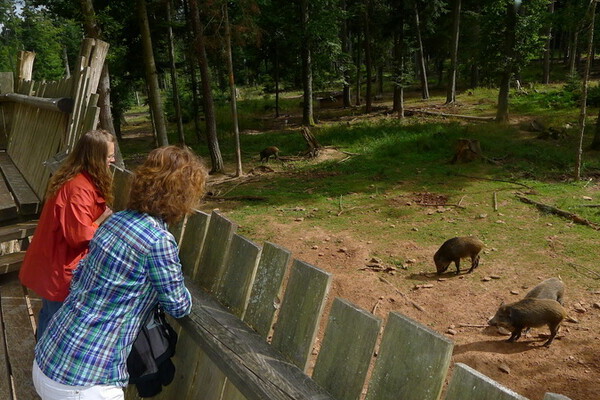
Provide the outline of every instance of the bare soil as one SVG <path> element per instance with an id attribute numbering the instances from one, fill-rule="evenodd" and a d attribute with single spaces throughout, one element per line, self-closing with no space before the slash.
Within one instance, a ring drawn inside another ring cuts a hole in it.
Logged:
<path id="1" fill-rule="evenodd" d="M 342 297 L 385 320 L 389 312 L 394 311 L 404 314 L 446 336 L 454 342 L 453 362 L 465 363 L 520 394 L 531 399 L 542 399 L 546 392 L 560 393 L 574 400 L 597 400 L 600 396 L 600 308 L 600 292 L 574 286 L 565 281 L 567 288 L 565 306 L 568 312 L 578 323 L 563 322 L 560 333 L 549 348 L 542 347 L 550 330 L 545 327 L 531 330 L 528 337 L 523 337 L 514 343 L 506 343 L 508 336 L 500 334 L 496 328 L 467 325 L 487 325 L 501 301 L 510 302 L 520 300 L 535 284 L 551 276 L 539 275 L 545 267 L 532 265 L 525 269 L 516 262 L 508 262 L 501 265 L 489 265 L 482 254 L 480 266 L 471 274 L 463 274 L 470 266 L 469 260 L 464 260 L 461 274 L 456 276 L 454 263 L 442 277 L 436 276 L 432 257 L 438 246 L 423 248 L 408 240 L 392 238 L 387 248 L 406 257 L 408 270 L 388 268 L 377 271 L 366 266 L 371 260 L 372 243 L 366 238 L 357 238 L 346 232 L 328 232 L 305 221 L 295 222 L 306 225 L 300 230 L 293 224 L 284 224 L 267 220 L 268 231 L 276 238 L 276 242 L 292 251 L 293 256 L 334 274 L 330 299 Z M 575 310 L 574 303 L 578 303 L 587 310 L 583 313 Z M 424 311 L 418 310 L 411 301 L 422 307 Z M 492 275 L 499 279 L 482 280 Z M 405 296 L 399 295 L 398 288 Z"/>

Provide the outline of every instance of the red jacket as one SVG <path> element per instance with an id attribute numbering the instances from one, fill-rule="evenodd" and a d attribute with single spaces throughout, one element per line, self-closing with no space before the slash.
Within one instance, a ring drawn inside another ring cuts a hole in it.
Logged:
<path id="1" fill-rule="evenodd" d="M 64 184 L 53 196 L 47 199 L 43 209 L 31 243 L 27 250 L 19 275 L 21 283 L 45 299 L 53 301 L 63 301 L 68 294 L 73 271 L 77 266 L 78 262 L 87 254 L 89 242 L 93 236 L 98 226 L 94 221 L 98 219 L 107 207 L 105 201 L 87 173 L 83 172 Z"/>

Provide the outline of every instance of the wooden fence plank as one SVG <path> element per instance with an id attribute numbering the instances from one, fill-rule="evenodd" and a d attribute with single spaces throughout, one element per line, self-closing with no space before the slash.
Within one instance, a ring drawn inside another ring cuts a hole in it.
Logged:
<path id="1" fill-rule="evenodd" d="M 163 399 L 185 399 L 192 398 L 188 394 L 195 380 L 198 368 L 198 359 L 202 356 L 202 352 L 186 331 L 182 330 L 180 325 L 175 322 L 171 324 L 178 333 L 178 342 L 175 356 L 172 359 L 176 369 L 174 379 L 168 386 L 164 387 L 162 392 L 152 399 L 160 400 Z"/>
<path id="2" fill-rule="evenodd" d="M 133 175 L 130 171 L 121 169 L 117 167 L 114 167 L 115 171 L 113 177 L 113 192 L 114 200 L 112 208 L 114 212 L 124 210 L 127 204 Z"/>
<path id="3" fill-rule="evenodd" d="M 275 315 L 276 307 L 279 304 L 283 280 L 291 254 L 289 251 L 277 245 L 267 242 L 266 241 L 263 247 L 259 264 L 251 293 L 247 310 L 244 319 L 245 322 L 256 330 L 262 337 L 267 338 L 271 330 Z"/>
<path id="4" fill-rule="evenodd" d="M 272 343 L 273 347 L 280 351 L 297 366 L 306 372 L 308 365 L 308 359 L 317 333 L 318 325 L 325 304 L 325 300 L 331 283 L 331 274 L 299 260 L 294 260 L 278 318 L 274 331 Z"/>
<path id="5" fill-rule="evenodd" d="M 6 339 L 4 322 L 4 318 L 2 314 L 3 305 L 2 304 L 3 293 L 2 280 L 0 280 L 0 398 L 11 400 L 13 399 L 11 386 L 12 387 L 10 374 L 8 350 L 6 344 Z"/>
<path id="6" fill-rule="evenodd" d="M 5 178 L 19 208 L 19 213 L 22 215 L 32 215 L 38 213 L 40 206 L 40 201 L 39 199 L 25 180 L 6 152 L 0 152 L 0 167 Z"/>
<path id="7" fill-rule="evenodd" d="M 0 255 L 0 275 L 19 270 L 25 255 L 25 251 L 21 251 L 17 252 Z"/>
<path id="8" fill-rule="evenodd" d="M 547 392 L 549 393 L 546 393 L 543 399 L 544 400 L 571 400 L 571 399 L 563 395 L 553 393 Z"/>
<path id="9" fill-rule="evenodd" d="M 255 277 L 260 251 L 260 247 L 249 240 L 238 234 L 234 234 L 224 263 L 225 267 L 219 288 L 216 295 L 220 302 L 231 310 L 233 314 L 242 320 L 246 309 L 251 287 Z"/>
<path id="10" fill-rule="evenodd" d="M 183 233 L 187 218 L 187 216 L 186 215 L 183 219 L 175 223 L 173 223 L 168 226 L 168 230 L 172 233 L 176 241 L 178 246 L 180 247 Z"/>
<path id="11" fill-rule="evenodd" d="M 188 216 L 182 238 L 181 237 L 180 253 L 180 257 L 184 273 L 185 274 L 193 279 L 195 278 L 197 272 L 198 264 L 203 247 L 210 218 L 211 216 L 201 211 L 196 210 Z"/>
<path id="12" fill-rule="evenodd" d="M 224 258 L 227 253 L 232 237 L 237 229 L 237 225 L 216 211 L 212 211 L 210 221 L 205 240 L 194 281 L 201 287 L 211 292 L 215 292 L 218 288 L 224 271 Z"/>
<path id="13" fill-rule="evenodd" d="M 336 298 L 333 303 L 328 323 L 312 376 L 314 380 L 338 400 L 356 400 L 360 399 L 365 380 L 374 351 L 381 324 L 381 320 L 370 313 L 355 306 L 344 299 Z"/>
<path id="14" fill-rule="evenodd" d="M 1 302 L 2 312 L 2 316 L 4 320 L 8 355 L 10 364 L 10 370 L 12 374 L 17 399 L 35 399 L 39 398 L 36 393 L 33 384 L 31 373 L 34 353 L 35 341 L 28 308 L 24 299 L 24 295 L 23 290 L 16 275 L 6 275 L 5 277 L 10 279 L 3 280 L 0 289 L 2 297 Z"/>
<path id="15" fill-rule="evenodd" d="M 527 400 L 526 398 L 504 387 L 495 381 L 466 365 L 461 363 L 455 363 L 454 370 L 452 378 L 449 384 L 445 400 Z"/>
<path id="16" fill-rule="evenodd" d="M 325 400 L 333 398 L 293 364 L 285 361 L 279 353 L 255 332 L 237 318 L 229 313 L 210 296 L 194 286 L 189 286 L 193 299 L 192 314 L 177 321 L 192 337 L 197 344 L 244 395 L 250 400 Z M 197 387 L 199 383 L 195 382 L 193 386 Z"/>
<path id="17" fill-rule="evenodd" d="M 391 312 L 388 317 L 366 399 L 371 400 L 389 400 L 393 399 L 414 400 L 435 400 L 439 398 L 451 359 L 453 343 L 445 337 L 397 312 Z"/>
<path id="18" fill-rule="evenodd" d="M 12 219 L 18 217 L 17 206 L 3 178 L 0 175 L 0 221 L 4 221 Z"/>

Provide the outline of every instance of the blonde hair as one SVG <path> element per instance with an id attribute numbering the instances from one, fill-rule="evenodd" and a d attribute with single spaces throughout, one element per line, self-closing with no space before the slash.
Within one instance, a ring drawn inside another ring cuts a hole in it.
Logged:
<path id="1" fill-rule="evenodd" d="M 112 174 L 107 166 L 108 150 L 108 143 L 115 143 L 115 139 L 112 134 L 104 130 L 93 130 L 87 132 L 79 139 L 74 148 L 60 167 L 50 180 L 46 196 L 51 197 L 67 182 L 82 172 L 86 172 L 107 203 L 111 204 L 113 199 L 112 190 Z"/>
<path id="2" fill-rule="evenodd" d="M 154 150 L 150 152 L 145 162 L 136 169 L 132 182 L 127 208 L 159 217 L 168 223 L 173 223 L 179 221 L 197 205 L 204 191 L 204 187 L 207 175 L 206 170 L 201 160 L 188 147 L 166 146 Z"/>

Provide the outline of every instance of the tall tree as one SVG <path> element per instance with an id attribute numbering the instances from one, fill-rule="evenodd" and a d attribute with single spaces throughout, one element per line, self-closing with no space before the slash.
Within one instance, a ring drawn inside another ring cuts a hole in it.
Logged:
<path id="1" fill-rule="evenodd" d="M 233 65 L 233 60 L 231 44 L 231 32 L 229 18 L 228 5 L 226 1 L 223 7 L 223 9 L 225 28 L 225 45 L 230 92 L 230 99 L 235 147 L 236 163 L 236 172 L 235 176 L 240 177 L 243 173 L 242 168 L 241 155 L 240 136 L 238 122 L 238 118 L 236 94 L 237 91 L 235 83 Z"/>
<path id="2" fill-rule="evenodd" d="M 497 108 L 496 121 L 500 122 L 504 122 L 508 121 L 509 93 L 510 83 L 514 70 L 514 59 L 515 55 L 514 51 L 516 39 L 517 11 L 518 4 L 511 1 L 506 3 L 506 26 L 504 42 L 504 55 L 506 59 L 505 65 L 501 75 L 498 99 L 498 104 Z"/>
<path id="3" fill-rule="evenodd" d="M 167 34 L 170 69 L 172 91 L 173 103 L 175 110 L 175 115 L 179 140 L 180 144 L 185 144 L 185 138 L 183 126 L 182 113 L 179 99 L 180 95 L 179 92 L 177 71 L 175 61 L 175 51 L 174 38 L 172 26 L 172 14 L 171 10 L 172 6 L 171 0 L 166 0 L 166 4 Z"/>
<path id="4" fill-rule="evenodd" d="M 309 27 L 310 13 L 308 0 L 300 0 L 301 29 L 303 38 L 301 44 L 302 73 L 303 93 L 303 116 L 302 121 L 303 125 L 311 126 L 315 124 L 313 109 L 313 82 L 312 59 L 311 49 L 312 43 Z"/>
<path id="5" fill-rule="evenodd" d="M 583 138 L 585 130 L 585 123 L 587 112 L 587 96 L 588 92 L 590 68 L 593 55 L 593 43 L 595 19 L 595 13 L 597 1 L 595 0 L 589 0 L 589 6 L 588 4 L 589 13 L 588 42 L 586 65 L 582 83 L 582 91 L 579 122 L 580 130 L 578 148 L 576 154 L 575 179 L 578 180 L 581 178 L 581 164 L 582 158 Z"/>
<path id="6" fill-rule="evenodd" d="M 429 94 L 427 72 L 426 64 L 425 59 L 425 55 L 422 38 L 421 31 L 421 27 L 419 15 L 419 11 L 418 7 L 417 0 L 413 0 L 413 12 L 418 49 L 418 63 L 420 75 L 421 83 L 422 99 L 429 99 Z"/>
<path id="7" fill-rule="evenodd" d="M 199 9 L 197 4 L 197 0 L 187 0 L 194 30 L 196 50 L 200 72 L 203 98 L 204 111 L 206 128 L 207 142 L 212 165 L 210 173 L 218 173 L 223 171 L 224 166 L 217 135 L 215 108 L 212 93 L 211 77 L 208 62 L 204 32 L 204 24 L 201 22 Z"/>
<path id="8" fill-rule="evenodd" d="M 149 103 L 155 130 L 157 142 L 159 146 L 163 146 L 168 145 L 168 140 L 162 102 L 153 50 L 147 11 L 146 4 L 146 0 L 137 0 L 137 8 L 142 44 L 144 65 L 148 90 Z"/>
<path id="9" fill-rule="evenodd" d="M 449 73 L 449 78 L 446 101 L 447 105 L 456 101 L 456 76 L 458 64 L 458 54 L 459 38 L 460 22 L 461 4 L 461 0 L 454 0 L 453 15 L 453 26 L 451 48 L 451 69 Z"/>
<path id="10" fill-rule="evenodd" d="M 543 66 L 543 70 L 542 83 L 547 84 L 550 82 L 550 72 L 551 56 L 552 48 L 551 50 L 552 36 L 552 21 L 551 17 L 554 11 L 554 6 L 555 0 L 550 0 L 548 4 L 548 17 L 546 23 L 546 32 L 545 30 L 546 40 L 544 50 Z"/>
<path id="11" fill-rule="evenodd" d="M 373 68 L 372 64 L 371 43 L 370 21 L 371 19 L 371 0 L 366 0 L 364 10 L 364 48 L 365 58 L 366 80 L 365 107 L 365 111 L 368 113 L 372 111 L 372 72 Z"/>
<path id="12" fill-rule="evenodd" d="M 100 109 L 99 122 L 100 128 L 104 129 L 121 139 L 120 130 L 115 131 L 111 107 L 111 90 L 109 69 L 107 60 L 105 61 L 98 85 L 98 92 L 99 94 L 98 105 Z M 98 24 L 95 11 L 92 0 L 80 0 L 81 11 L 82 13 L 84 30 L 87 36 L 93 38 L 102 39 L 101 30 Z M 123 169 L 124 166 L 123 159 L 118 142 L 115 145 L 115 164 Z"/>

